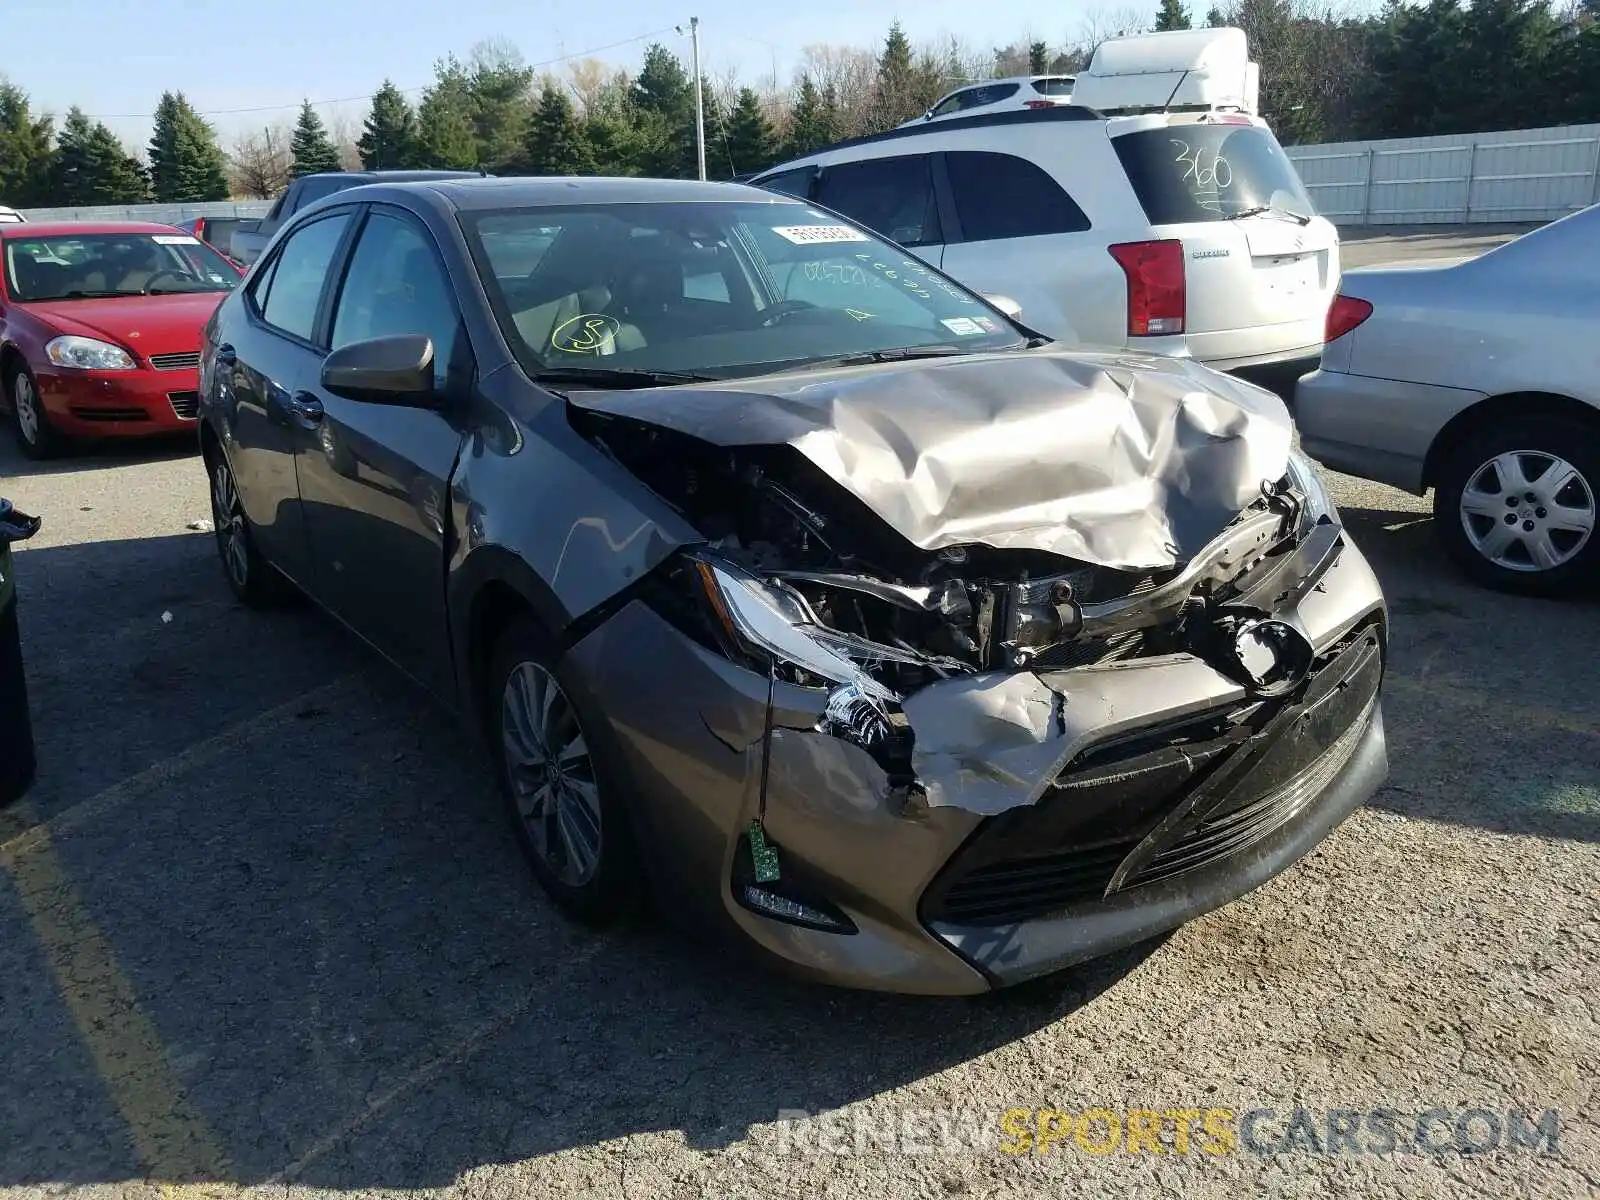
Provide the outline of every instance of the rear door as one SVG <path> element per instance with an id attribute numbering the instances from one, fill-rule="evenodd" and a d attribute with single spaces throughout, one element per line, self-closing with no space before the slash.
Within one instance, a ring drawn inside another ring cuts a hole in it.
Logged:
<path id="1" fill-rule="evenodd" d="M 315 339 L 330 269 L 351 226 L 352 212 L 347 209 L 330 213 L 297 228 L 248 283 L 240 319 L 218 327 L 213 372 L 225 397 L 220 408 L 229 427 L 228 454 L 242 504 L 265 555 L 304 588 L 313 589 L 314 581 L 296 474 L 296 456 L 301 418 L 296 414 L 294 398 L 304 379 L 318 369 L 322 355 Z"/>
<path id="2" fill-rule="evenodd" d="M 361 402 L 332 394 L 320 386 L 320 363 L 301 380 L 300 406 L 309 416 L 302 422 L 297 457 L 300 495 L 317 570 L 317 595 L 330 610 L 416 679 L 442 696 L 453 696 L 454 678 L 446 630 L 444 569 L 449 483 L 464 434 L 459 417 L 471 387 L 472 359 L 449 278 L 431 234 L 410 213 L 375 204 L 361 226 L 326 323 L 328 350 L 392 334 L 427 334 L 434 341 L 438 409 Z"/>
<path id="3" fill-rule="evenodd" d="M 1090 247 L 1081 235 L 1090 229 L 1090 221 L 1073 197 L 1037 165 L 1020 156 L 990 151 L 947 151 L 936 165 L 936 177 L 941 169 L 952 209 L 940 266 L 973 290 L 1007 296 L 1021 304 L 1023 323 L 1054 338 L 1101 346 L 1119 346 L 1124 342 L 1125 320 L 1114 299 L 1122 283 L 1120 268 L 1098 247 Z"/>
<path id="4" fill-rule="evenodd" d="M 1184 243 L 1186 295 L 1185 332 L 1197 357 L 1207 359 L 1270 353 L 1320 342 L 1320 328 L 1339 277 L 1337 232 L 1329 222 L 1317 215 L 1296 171 L 1269 129 L 1240 117 L 1220 117 L 1203 122 L 1181 121 L 1112 136 L 1113 146 L 1158 238 L 1178 238 Z"/>

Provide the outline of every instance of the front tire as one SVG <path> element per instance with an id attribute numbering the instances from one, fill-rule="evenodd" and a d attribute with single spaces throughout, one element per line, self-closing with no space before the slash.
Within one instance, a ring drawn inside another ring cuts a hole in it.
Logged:
<path id="1" fill-rule="evenodd" d="M 1591 427 L 1550 417 L 1506 420 L 1476 431 L 1451 450 L 1441 464 L 1434 499 L 1435 529 L 1445 551 L 1468 576 L 1490 588 L 1524 595 L 1555 596 L 1600 577 L 1600 434 Z"/>
<path id="2" fill-rule="evenodd" d="M 518 618 L 502 634 L 491 659 L 485 699 L 488 732 L 507 813 L 522 852 L 539 883 L 561 909 L 582 922 L 600 928 L 637 911 L 643 892 L 638 856 L 628 815 L 615 774 L 592 738 L 596 724 L 574 700 L 560 664 L 554 661 L 551 641 L 532 618 Z"/>
<path id="3" fill-rule="evenodd" d="M 64 447 L 64 440 L 51 424 L 39 394 L 36 382 L 26 366 L 20 365 L 12 370 L 6 382 L 11 402 L 14 432 L 20 448 L 27 457 L 36 460 L 46 460 L 59 454 Z"/>

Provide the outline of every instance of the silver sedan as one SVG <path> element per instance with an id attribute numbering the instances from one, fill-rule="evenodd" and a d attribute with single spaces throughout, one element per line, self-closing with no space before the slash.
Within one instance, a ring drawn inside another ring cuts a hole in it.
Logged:
<path id="1" fill-rule="evenodd" d="M 1329 314 L 1326 346 L 1320 369 L 1299 380 L 1294 408 L 1307 454 L 1329 467 L 1422 494 L 1433 487 L 1435 528 L 1445 550 L 1467 573 L 1489 586 L 1522 593 L 1553 594 L 1600 577 L 1597 495 L 1600 491 L 1600 206 L 1592 206 L 1473 259 L 1442 266 L 1347 272 Z"/>

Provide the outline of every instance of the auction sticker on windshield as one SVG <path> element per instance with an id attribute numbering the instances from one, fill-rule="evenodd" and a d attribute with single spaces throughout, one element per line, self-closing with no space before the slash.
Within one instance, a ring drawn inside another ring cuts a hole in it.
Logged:
<path id="1" fill-rule="evenodd" d="M 772 232 L 797 245 L 836 243 L 853 243 L 866 242 L 870 240 L 866 235 L 848 227 L 840 225 L 801 225 L 797 226 L 774 227 Z"/>
<path id="2" fill-rule="evenodd" d="M 951 333 L 962 336 L 976 335 L 985 332 L 984 328 L 975 320 L 963 317 L 945 319 L 941 322 Z"/>
<path id="3" fill-rule="evenodd" d="M 187 235 L 154 235 L 152 239 L 155 243 L 162 245 L 200 245 L 198 239 Z"/>

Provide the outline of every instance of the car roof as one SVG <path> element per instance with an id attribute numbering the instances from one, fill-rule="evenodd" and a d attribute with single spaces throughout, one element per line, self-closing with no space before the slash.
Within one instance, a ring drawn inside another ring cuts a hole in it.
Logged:
<path id="1" fill-rule="evenodd" d="M 346 179 L 368 179 L 378 182 L 430 181 L 435 180 L 482 177 L 482 172 L 465 170 L 423 169 L 395 169 L 391 170 L 372 170 L 321 172 L 296 177 L 300 179 L 341 178 Z"/>
<path id="2" fill-rule="evenodd" d="M 411 184 L 385 180 L 362 191 L 398 190 L 433 193 L 457 211 L 481 211 L 512 208 L 552 207 L 569 204 L 672 203 L 692 204 L 729 202 L 800 204 L 795 199 L 738 183 L 620 177 L 528 177 L 476 178 Z M 358 198 L 343 192 L 338 203 Z"/>
<path id="3" fill-rule="evenodd" d="M 173 234 L 174 225 L 152 222 L 70 221 L 53 221 L 49 222 L 34 222 L 9 226 L 0 231 L 0 236 L 38 237 L 43 236 L 70 236 L 84 234 Z"/>

